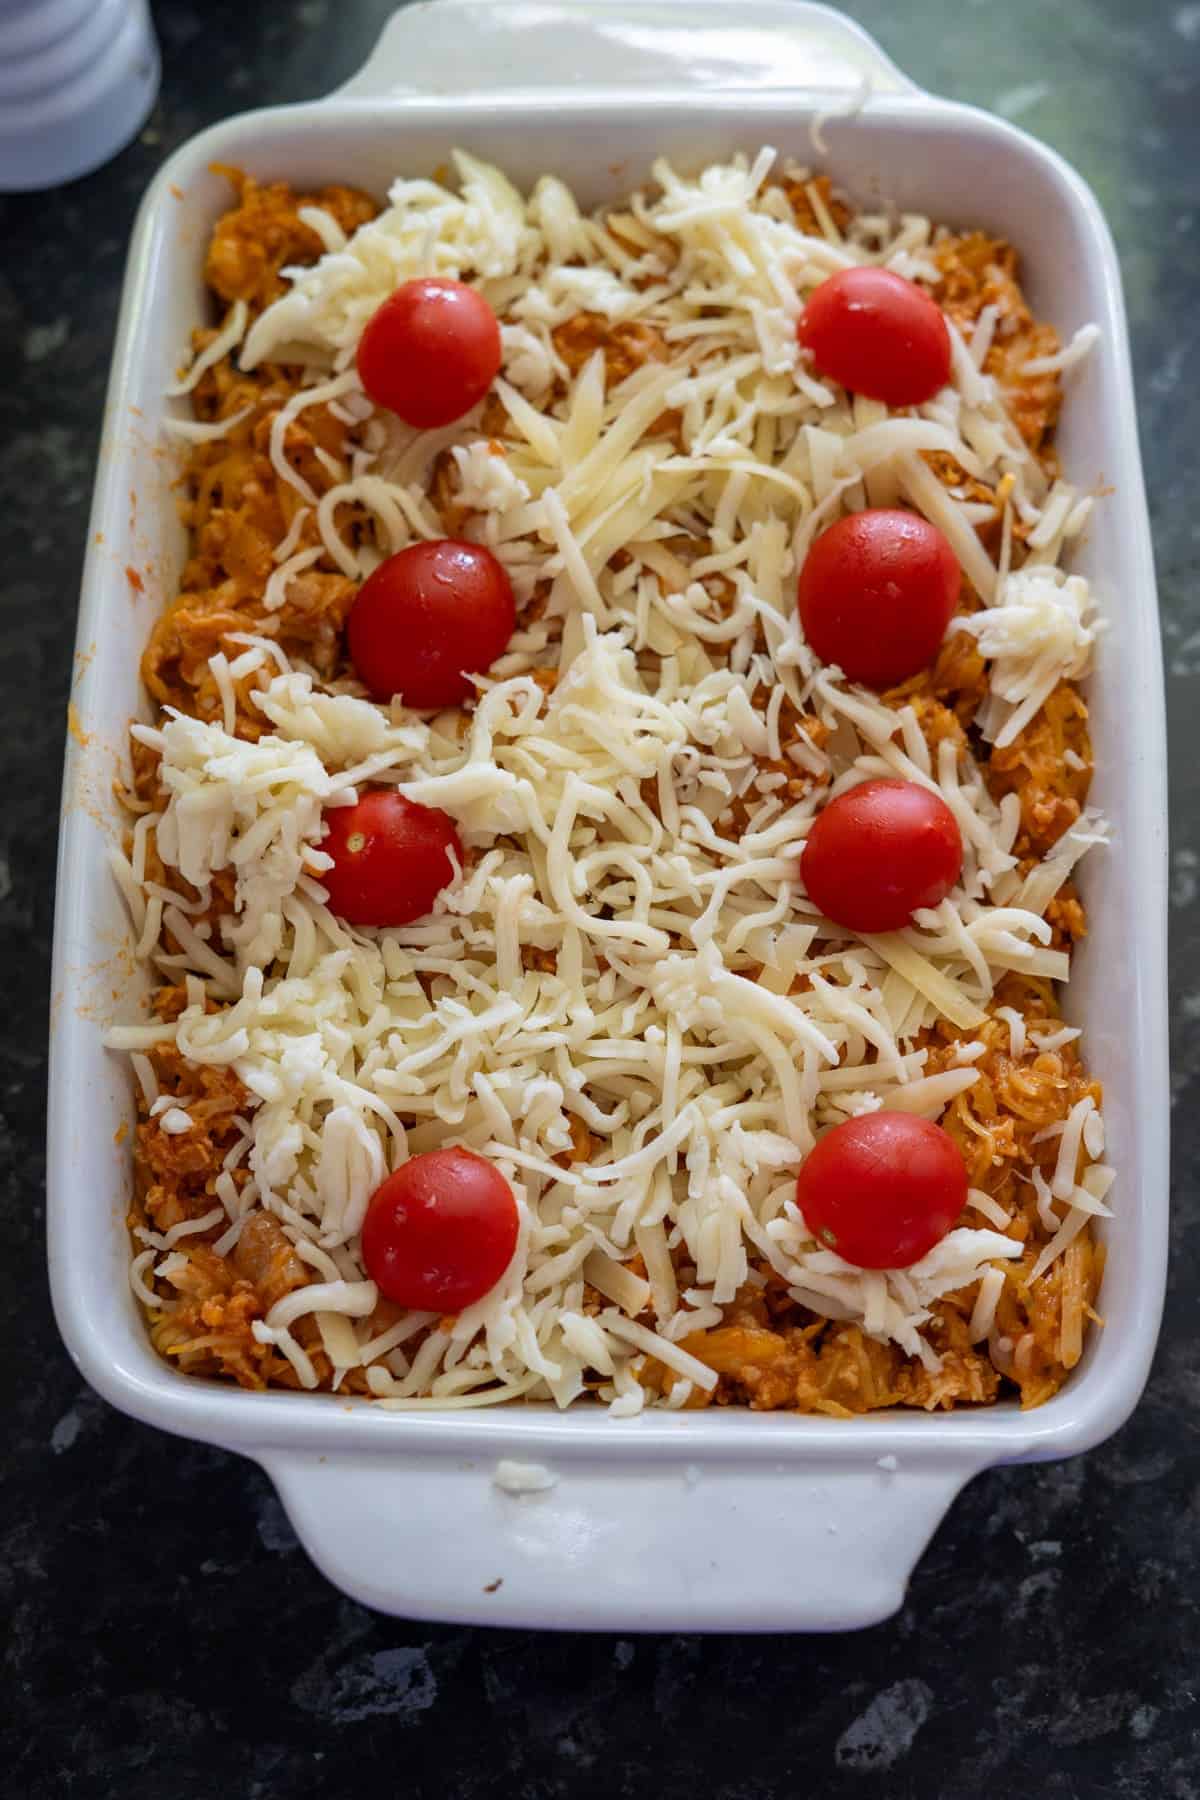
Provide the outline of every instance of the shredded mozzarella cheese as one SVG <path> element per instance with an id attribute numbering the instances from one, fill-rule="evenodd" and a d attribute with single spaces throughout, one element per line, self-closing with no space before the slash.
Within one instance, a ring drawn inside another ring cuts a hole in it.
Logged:
<path id="1" fill-rule="evenodd" d="M 1062 680 L 1080 678 L 1087 670 L 1096 634 L 1091 597 L 1085 580 L 1048 566 L 1028 565 L 1008 575 L 996 605 L 971 615 L 961 615 L 953 621 L 953 629 L 969 632 L 992 663 L 990 676 L 991 696 L 979 720 L 984 736 L 1000 749 L 1012 742 Z"/>

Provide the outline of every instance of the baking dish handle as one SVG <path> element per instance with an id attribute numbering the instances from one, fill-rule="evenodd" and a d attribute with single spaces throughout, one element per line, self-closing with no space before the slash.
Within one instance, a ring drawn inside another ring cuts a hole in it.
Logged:
<path id="1" fill-rule="evenodd" d="M 452 1622 L 534 1628 L 637 1630 L 841 1630 L 874 1625 L 900 1608 L 913 1567 L 962 1485 L 984 1465 L 961 1457 L 890 1465 L 842 1456 L 804 1464 L 734 1458 L 702 1464 L 642 1459 L 631 1472 L 626 1457 L 557 1457 L 555 1486 L 518 1496 L 496 1487 L 495 1463 L 448 1457 L 287 1453 L 261 1457 L 308 1555 L 332 1582 L 356 1599 L 385 1613 Z"/>
<path id="2" fill-rule="evenodd" d="M 918 93 L 865 30 L 829 6 L 790 0 L 674 0 L 571 0 L 566 4 L 547 4 L 542 0 L 419 0 L 392 15 L 365 66 L 337 91 L 341 96 L 373 99 L 430 94 L 449 96 L 524 94 L 545 89 L 655 88 L 672 90 L 784 90 L 819 96 Z"/>

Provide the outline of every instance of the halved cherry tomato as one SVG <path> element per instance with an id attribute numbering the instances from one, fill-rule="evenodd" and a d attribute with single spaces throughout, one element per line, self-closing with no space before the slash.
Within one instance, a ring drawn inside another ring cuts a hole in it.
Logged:
<path id="1" fill-rule="evenodd" d="M 382 303 L 368 321 L 359 342 L 356 363 L 363 388 L 372 401 L 398 414 L 406 423 L 423 430 L 447 425 L 462 417 L 485 395 L 500 368 L 501 340 L 498 319 L 486 299 L 475 289 L 453 279 L 427 278 L 408 281 Z"/>
<path id="2" fill-rule="evenodd" d="M 877 399 L 891 407 L 918 405 L 930 399 L 950 380 L 951 344 L 944 316 L 933 300 L 917 285 L 890 271 L 874 267 L 853 267 L 827 278 L 811 294 L 798 321 L 799 343 L 811 352 L 816 369 L 850 390 Z"/>
<path id="3" fill-rule="evenodd" d="M 811 828 L 799 865 L 808 895 L 831 921 L 858 933 L 881 933 L 905 928 L 916 909 L 938 907 L 962 872 L 963 846 L 958 824 L 940 795 L 915 782 L 887 778 L 870 780 L 845 792 L 827 804 Z"/>
<path id="4" fill-rule="evenodd" d="M 362 1254 L 367 1273 L 387 1299 L 404 1308 L 456 1314 L 484 1296 L 502 1278 L 516 1247 L 519 1222 L 515 1199 L 507 1182 L 493 1164 L 466 1148 L 454 1147 L 414 1155 L 381 1184 L 369 1202 L 362 1230 Z"/>
<path id="5" fill-rule="evenodd" d="M 354 806 L 328 809 L 324 816 L 329 831 L 319 848 L 333 858 L 333 866 L 319 878 L 328 891 L 330 910 L 351 924 L 380 927 L 404 925 L 429 913 L 438 894 L 453 880 L 455 871 L 451 850 L 461 866 L 462 845 L 452 819 L 443 811 L 417 804 L 389 788 L 365 792 Z"/>
<path id="6" fill-rule="evenodd" d="M 347 621 L 348 648 L 358 674 L 376 700 L 385 701 L 397 696 L 414 709 L 454 706 L 475 691 L 469 674 L 484 672 L 506 649 L 516 624 L 515 600 L 507 572 L 490 550 L 473 543 L 445 539 L 413 544 L 386 559 L 363 583 Z"/>
<path id="7" fill-rule="evenodd" d="M 806 638 L 822 661 L 839 665 L 848 679 L 882 690 L 908 679 L 933 661 L 958 603 L 962 577 L 955 554 L 942 532 L 916 513 L 899 509 L 869 509 L 843 517 L 814 539 L 798 581 L 798 607 Z"/>
<path id="8" fill-rule="evenodd" d="M 801 1167 L 797 1183 L 797 1205 L 815 1239 L 862 1269 L 906 1268 L 919 1261 L 947 1234 L 967 1204 L 968 1179 L 961 1151 L 947 1132 L 935 1123 L 906 1113 L 885 1110 L 854 1117 L 821 1137 Z"/>

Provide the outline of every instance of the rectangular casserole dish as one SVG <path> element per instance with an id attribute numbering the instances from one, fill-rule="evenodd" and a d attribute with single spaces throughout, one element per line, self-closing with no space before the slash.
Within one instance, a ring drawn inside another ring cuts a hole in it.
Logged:
<path id="1" fill-rule="evenodd" d="M 205 132 L 171 157 L 146 196 L 133 238 L 104 426 L 81 609 L 58 874 L 49 1129 L 50 1270 L 59 1329 L 83 1374 L 113 1404 L 150 1424 L 253 1456 L 270 1474 L 312 1558 L 346 1592 L 385 1611 L 464 1622 L 619 1629 L 831 1629 L 870 1625 L 898 1608 L 913 1565 L 960 1486 L 989 1464 L 1073 1455 L 1115 1431 L 1137 1401 L 1151 1360 L 1161 1305 L 1166 1247 L 1168 1097 L 1165 988 L 1165 748 L 1154 582 L 1119 277 L 1112 243 L 1093 196 L 1062 160 L 1007 124 L 916 91 L 857 28 L 826 7 L 757 0 L 730 25 L 718 0 L 604 0 L 570 7 L 435 0 L 396 15 L 363 73 L 326 101 L 244 115 Z M 590 206 L 637 185 L 659 153 L 687 166 L 765 144 L 825 167 L 856 200 L 923 210 L 939 222 L 983 225 L 1019 247 L 1031 304 L 1066 337 L 1088 319 L 1100 324 L 1103 343 L 1071 383 L 1058 439 L 1065 467 L 1082 488 L 1110 490 L 1076 559 L 1109 623 L 1090 690 L 1097 765 L 1093 799 L 1114 825 L 1113 849 L 1091 861 L 1084 884 L 1092 925 L 1067 996 L 1068 1017 L 1085 1022 L 1119 1175 L 1102 1301 L 1105 1321 L 1065 1389 L 1043 1408 L 838 1420 L 729 1411 L 610 1420 L 600 1411 L 513 1407 L 463 1414 L 398 1414 L 330 1396 L 240 1392 L 170 1371 L 151 1350 L 127 1283 L 130 1091 L 124 1060 L 102 1049 L 103 1028 L 139 1004 L 126 918 L 104 857 L 120 828 L 111 795 L 130 717 L 145 712 L 137 661 L 153 616 L 170 596 L 185 553 L 157 423 L 180 346 L 205 315 L 201 265 L 208 232 L 229 193 L 213 162 L 300 184 L 343 181 L 381 192 L 398 172 L 430 173 L 460 144 L 526 183 L 553 170 Z M 516 1498 L 491 1481 L 500 1458 L 546 1463 L 559 1479 L 548 1491 Z"/>

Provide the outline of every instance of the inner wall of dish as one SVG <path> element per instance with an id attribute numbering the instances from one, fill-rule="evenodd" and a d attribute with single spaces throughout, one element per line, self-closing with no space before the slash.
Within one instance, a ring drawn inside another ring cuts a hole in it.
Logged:
<path id="1" fill-rule="evenodd" d="M 1096 244 L 1054 166 L 992 121 L 921 117 L 912 101 L 881 103 L 878 117 L 825 122 L 828 157 L 813 151 L 809 114 L 780 99 L 717 97 L 699 119 L 687 103 L 640 98 L 635 103 L 498 106 L 488 114 L 419 102 L 328 104 L 328 123 L 303 108 L 221 126 L 185 151 L 152 215 L 144 296 L 136 320 L 125 400 L 108 421 L 113 451 L 129 459 L 129 474 L 111 508 L 113 631 L 98 645 L 92 683 L 97 705 L 87 724 L 116 748 L 131 714 L 147 710 L 136 676 L 137 658 L 155 611 L 170 598 L 187 551 L 169 489 L 170 456 L 154 443 L 151 423 L 167 405 L 186 415 L 187 403 L 162 399 L 192 327 L 212 321 L 201 271 L 209 230 L 231 199 L 227 182 L 209 172 L 212 161 L 232 163 L 263 179 L 285 179 L 299 186 L 345 181 L 383 195 L 396 175 L 433 175 L 457 145 L 498 163 L 521 186 L 552 170 L 571 184 L 585 208 L 616 198 L 646 179 L 657 155 L 693 167 L 766 143 L 814 167 L 827 169 L 858 205 L 919 211 L 952 226 L 976 226 L 1012 240 L 1022 255 L 1025 287 L 1035 312 L 1055 323 L 1064 341 L 1090 317 L 1111 325 Z M 1110 626 L 1089 691 L 1096 750 L 1095 802 L 1116 825 L 1115 852 L 1089 859 L 1083 886 L 1092 924 L 1066 997 L 1066 1017 L 1087 1027 L 1087 1056 L 1104 1084 L 1112 1155 L 1120 1167 L 1137 1168 L 1137 1122 L 1126 1023 L 1135 1012 L 1137 899 L 1119 847 L 1122 808 L 1130 804 L 1129 774 L 1118 749 L 1123 720 L 1137 701 L 1127 627 L 1133 608 L 1153 598 L 1127 593 L 1112 577 L 1121 565 L 1121 494 L 1100 505 L 1074 565 L 1089 576 Z M 1120 396 L 1107 348 L 1069 377 L 1059 443 L 1064 469 L 1084 490 L 1100 490 L 1117 471 Z M 1113 1354 L 1136 1295 L 1140 1208 L 1134 1183 L 1121 1181 L 1102 1301 L 1108 1329 L 1094 1334 L 1071 1389 Z M 128 1147 L 113 1150 L 113 1228 L 105 1256 L 129 1354 L 146 1375 L 196 1385 L 163 1369 L 147 1345 L 125 1278 Z M 146 984 L 125 958 L 97 1029 L 97 1076 L 113 1134 L 134 1116 L 122 1062 L 99 1049 L 99 1027 L 128 1010 Z M 127 943 L 128 924 L 105 871 L 97 870 L 95 904 L 106 938 Z M 129 588 L 124 560 L 149 572 L 143 595 Z"/>

